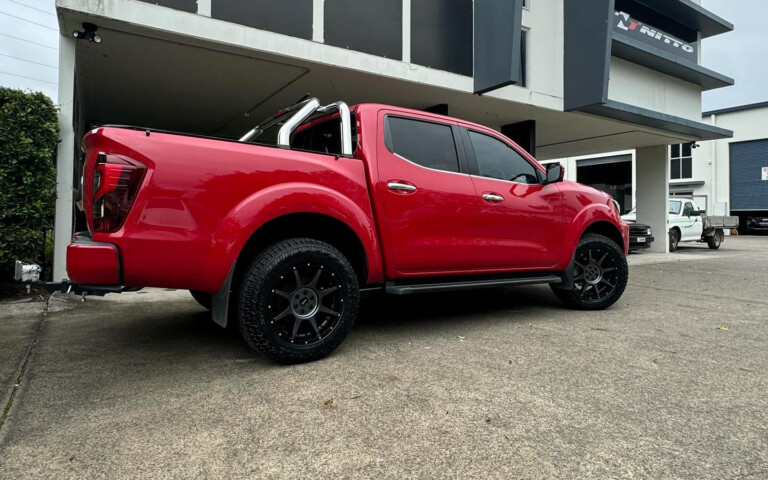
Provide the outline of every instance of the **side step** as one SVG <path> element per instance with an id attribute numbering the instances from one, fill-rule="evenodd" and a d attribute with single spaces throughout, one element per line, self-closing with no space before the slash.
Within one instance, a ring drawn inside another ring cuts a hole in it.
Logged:
<path id="1" fill-rule="evenodd" d="M 489 288 L 518 285 L 562 283 L 562 277 L 552 274 L 534 276 L 510 278 L 482 279 L 473 280 L 469 279 L 465 279 L 448 282 L 442 281 L 437 281 L 434 283 L 402 283 L 390 281 L 386 283 L 385 290 L 387 294 L 404 295 L 419 293 L 439 292 L 463 290 Z"/>

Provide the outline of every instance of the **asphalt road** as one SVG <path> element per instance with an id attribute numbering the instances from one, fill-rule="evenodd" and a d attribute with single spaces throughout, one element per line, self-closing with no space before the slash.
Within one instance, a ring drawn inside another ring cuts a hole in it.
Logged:
<path id="1" fill-rule="evenodd" d="M 192 477 L 221 478 L 617 478 L 768 479 L 768 237 L 728 237 L 720 251 L 683 246 L 677 255 L 632 254 L 630 284 L 621 302 L 605 312 L 576 312 L 563 309 L 546 286 L 456 294 L 367 299 L 354 332 L 332 356 L 316 363 L 287 367 L 276 365 L 248 349 L 238 337 L 216 327 L 186 292 L 153 292 L 61 304 L 62 311 L 41 315 L 39 305 L 20 308 L 0 307 L 0 410 L 13 398 L 0 431 L 0 478 Z"/>

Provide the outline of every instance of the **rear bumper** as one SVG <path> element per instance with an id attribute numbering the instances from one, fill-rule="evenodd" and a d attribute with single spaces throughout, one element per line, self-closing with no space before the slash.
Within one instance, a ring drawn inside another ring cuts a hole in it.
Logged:
<path id="1" fill-rule="evenodd" d="M 73 242 L 67 247 L 67 273 L 71 282 L 82 285 L 103 285 L 116 286 L 121 284 L 122 276 L 118 250 L 116 246 L 111 244 L 94 242 L 89 236 L 76 234 Z"/>

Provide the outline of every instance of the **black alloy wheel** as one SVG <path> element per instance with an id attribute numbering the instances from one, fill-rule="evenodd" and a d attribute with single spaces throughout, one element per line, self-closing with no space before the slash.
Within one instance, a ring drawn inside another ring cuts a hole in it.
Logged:
<path id="1" fill-rule="evenodd" d="M 609 257 L 609 252 L 600 245 L 581 249 L 577 253 L 574 272 L 574 289 L 587 301 L 599 301 L 611 295 L 617 286 L 616 264 L 613 258 Z"/>
<path id="2" fill-rule="evenodd" d="M 593 234 L 586 234 L 580 241 L 575 254 L 573 272 L 573 288 L 563 289 L 552 283 L 552 289 L 556 296 L 570 307 L 578 309 L 597 310 L 609 307 L 619 299 L 625 290 L 628 280 L 628 265 L 624 253 L 616 243 L 604 236 Z"/>
<path id="3" fill-rule="evenodd" d="M 241 334 L 250 346 L 261 351 L 281 363 L 298 363 L 318 359 L 327 355 L 341 343 L 350 331 L 357 315 L 359 299 L 359 289 L 356 275 L 351 265 L 342 253 L 329 244 L 311 239 L 292 239 L 279 242 L 264 250 L 253 262 L 243 279 L 239 301 Z"/>
<path id="4" fill-rule="evenodd" d="M 274 334 L 287 343 L 303 345 L 314 345 L 329 335 L 338 324 L 344 308 L 341 287 L 335 273 L 318 263 L 309 262 L 298 266 L 286 267 L 280 271 L 279 280 L 274 283 L 267 306 L 271 318 L 269 325 Z"/>

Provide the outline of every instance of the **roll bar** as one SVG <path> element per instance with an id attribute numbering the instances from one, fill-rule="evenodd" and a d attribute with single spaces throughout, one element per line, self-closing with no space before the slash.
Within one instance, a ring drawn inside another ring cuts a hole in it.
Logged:
<path id="1" fill-rule="evenodd" d="M 318 113 L 325 113 L 335 110 L 339 112 L 341 127 L 341 155 L 352 156 L 352 145 L 351 118 L 348 105 L 341 101 L 322 106 L 317 98 L 313 97 L 281 111 L 255 127 L 238 140 L 242 142 L 248 142 L 257 137 L 267 129 L 281 122 L 284 116 L 290 113 L 295 112 L 280 128 L 277 139 L 277 145 L 281 148 L 290 149 L 290 140 L 292 133 L 312 115 Z"/>

